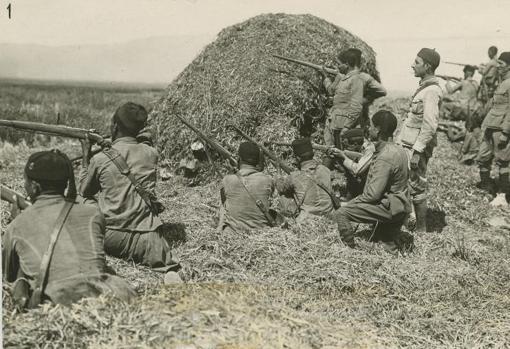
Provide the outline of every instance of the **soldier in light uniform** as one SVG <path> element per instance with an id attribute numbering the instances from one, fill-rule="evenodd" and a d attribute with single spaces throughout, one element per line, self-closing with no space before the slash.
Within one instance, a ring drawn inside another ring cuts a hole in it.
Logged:
<path id="1" fill-rule="evenodd" d="M 490 172 L 493 158 L 499 168 L 499 193 L 491 204 L 497 206 L 507 206 L 510 199 L 509 165 L 510 159 L 510 147 L 509 143 L 510 131 L 510 52 L 502 52 L 498 61 L 498 72 L 502 79 L 502 81 L 494 93 L 490 109 L 482 124 L 482 129 L 484 136 L 477 158 L 480 171 L 480 188 L 491 191 L 495 191 L 493 187 Z"/>
<path id="2" fill-rule="evenodd" d="M 293 141 L 292 146 L 294 153 L 299 165 L 299 170 L 293 172 L 285 178 L 281 178 L 276 181 L 276 187 L 278 192 L 282 195 L 295 199 L 298 211 L 297 221 L 305 220 L 310 215 L 317 215 L 328 216 L 334 209 L 332 198 L 331 171 L 319 162 L 313 159 L 314 154 L 311 142 L 309 138 L 304 138 Z"/>
<path id="3" fill-rule="evenodd" d="M 355 247 L 354 232 L 350 222 L 375 224 L 374 238 L 387 244 L 392 252 L 396 249 L 409 250 L 413 248 L 413 237 L 399 230 L 411 209 L 408 185 L 409 175 L 408 158 L 404 149 L 388 140 L 392 137 L 397 125 L 397 119 L 391 112 L 381 110 L 373 115 L 369 132 L 370 139 L 375 142 L 375 151 L 363 193 L 338 209 L 333 216 L 338 225 L 340 236 L 344 243 L 351 247 Z"/>
<path id="4" fill-rule="evenodd" d="M 220 192 L 221 201 L 220 212 L 220 223 L 219 230 L 223 230 L 227 229 L 235 231 L 241 231 L 256 230 L 269 227 L 270 223 L 266 217 L 265 209 L 269 212 L 269 200 L 274 190 L 274 183 L 271 177 L 261 172 L 257 167 L 261 161 L 261 153 L 259 148 L 256 144 L 249 142 L 243 142 L 239 148 L 239 171 L 235 174 L 228 175 L 223 178 L 222 185 Z"/>
<path id="5" fill-rule="evenodd" d="M 173 260 L 169 241 L 163 229 L 164 225 L 159 216 L 162 206 L 156 199 L 155 192 L 158 156 L 156 149 L 145 143 L 139 143 L 136 138 L 146 124 L 147 112 L 142 106 L 132 103 L 126 103 L 117 109 L 112 118 L 111 124 L 112 146 L 89 159 L 91 143 L 82 141 L 83 154 L 82 167 L 80 174 L 80 193 L 85 198 L 93 199 L 97 193 L 100 208 L 106 219 L 105 251 L 109 255 L 149 266 L 158 271 L 176 270 L 180 265 Z M 122 170 L 124 164 L 127 168 Z"/>
<path id="6" fill-rule="evenodd" d="M 459 90 L 458 98 L 454 101 L 444 103 L 445 108 L 449 111 L 449 119 L 456 120 L 467 120 L 477 108 L 477 100 L 478 82 L 473 77 L 475 70 L 475 66 L 466 65 L 464 68 L 464 79 L 452 86 L 446 84 L 446 89 L 449 94 L 453 94 Z"/>
<path id="7" fill-rule="evenodd" d="M 72 165 L 67 156 L 58 151 L 44 151 L 30 155 L 25 168 L 25 188 L 33 203 L 12 221 L 2 239 L 3 254 L 2 266 L 4 281 L 15 282 L 13 289 L 13 297 L 20 308 L 37 306 L 37 302 L 29 305 L 29 299 L 36 289 L 40 288 L 42 292 L 40 301 L 49 301 L 67 306 L 85 297 L 94 297 L 104 293 L 110 293 L 124 300 L 129 300 L 137 294 L 123 279 L 108 273 L 105 257 L 104 246 L 105 218 L 96 206 L 75 203 L 76 193 Z M 46 273 L 41 273 L 42 266 L 49 261 Z M 56 241 L 52 252 L 49 248 L 51 240 Z M 67 186 L 67 197 L 63 196 Z M 54 233 L 61 227 L 59 234 Z M 30 287 L 21 287 L 25 283 Z"/>
<path id="8" fill-rule="evenodd" d="M 499 82 L 498 63 L 497 56 L 498 50 L 496 46 L 491 46 L 488 50 L 488 55 L 490 59 L 489 63 L 484 64 L 480 64 L 479 72 L 482 76 L 482 88 L 481 90 L 482 94 L 479 98 L 485 103 L 490 100 L 493 96 Z"/>
<path id="9" fill-rule="evenodd" d="M 415 76 L 420 78 L 419 86 L 412 98 L 410 110 L 397 137 L 397 143 L 402 145 L 407 151 L 410 161 L 410 184 L 416 222 L 416 232 L 426 232 L 427 198 L 427 183 L 426 174 L 428 162 L 437 143 L 436 135 L 439 119 L 439 110 L 443 92 L 438 80 L 434 73 L 440 62 L 440 56 L 434 49 L 423 48 L 418 53 L 412 66 Z"/>

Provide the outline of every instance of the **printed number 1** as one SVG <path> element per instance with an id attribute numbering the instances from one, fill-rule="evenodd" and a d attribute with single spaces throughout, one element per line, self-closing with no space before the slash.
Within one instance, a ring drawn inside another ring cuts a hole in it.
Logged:
<path id="1" fill-rule="evenodd" d="M 8 18 L 11 19 L 11 9 L 12 11 L 11 7 L 11 3 L 9 3 L 8 7 L 7 5 L 8 14 Z"/>

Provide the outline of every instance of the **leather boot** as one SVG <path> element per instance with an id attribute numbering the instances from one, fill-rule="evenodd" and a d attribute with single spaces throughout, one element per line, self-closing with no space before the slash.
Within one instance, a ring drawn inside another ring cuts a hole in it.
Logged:
<path id="1" fill-rule="evenodd" d="M 495 195 L 496 194 L 496 190 L 495 185 L 493 180 L 490 176 L 490 171 L 484 171 L 480 170 L 480 181 L 477 185 L 477 187 L 491 194 L 491 195 Z"/>
<path id="2" fill-rule="evenodd" d="M 428 201 L 425 200 L 418 202 L 413 202 L 413 204 L 416 216 L 416 224 L 415 231 L 419 233 L 425 233 L 427 230 L 426 222 L 427 214 L 427 202 Z"/>

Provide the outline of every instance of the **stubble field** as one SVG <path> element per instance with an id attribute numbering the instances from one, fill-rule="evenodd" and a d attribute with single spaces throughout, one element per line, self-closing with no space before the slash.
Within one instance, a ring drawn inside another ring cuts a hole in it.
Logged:
<path id="1" fill-rule="evenodd" d="M 110 264 L 137 288 L 140 297 L 131 304 L 120 303 L 108 297 L 84 300 L 70 308 L 47 305 L 24 314 L 18 314 L 13 310 L 8 285 L 3 284 L 3 347 L 137 348 L 505 348 L 510 344 L 510 230 L 489 225 L 493 216 L 509 217 L 509 211 L 490 208 L 487 197 L 475 188 L 477 169 L 458 164 L 456 157 L 458 145 L 448 143 L 442 133 L 430 164 L 429 232 L 415 236 L 416 250 L 408 256 L 394 256 L 362 238 L 365 227 L 360 228 L 359 249 L 350 249 L 341 243 L 334 224 L 321 218 L 302 224 L 292 224 L 288 230 L 274 228 L 259 232 L 237 234 L 217 233 L 215 229 L 219 177 L 211 183 L 189 188 L 177 175 L 158 183 L 158 194 L 167 208 L 162 217 L 175 226 L 175 250 L 183 266 L 181 274 L 186 283 L 164 286 L 161 275 L 116 259 L 109 259 Z M 75 88 L 70 96 L 65 88 L 28 86 L 14 89 L 4 84 L 0 86 L 0 119 L 19 112 L 21 104 L 30 101 L 27 114 L 19 113 L 19 119 L 48 121 L 59 114 L 67 124 L 105 129 L 109 115 L 121 101 L 133 99 L 148 106 L 160 95 L 158 91 L 122 91 Z M 57 146 L 74 156 L 79 154 L 78 142 L 30 137 L 14 146 L 4 143 L 0 147 L 0 182 L 22 192 L 22 170 L 27 157 L 33 151 Z M 403 102 L 387 100 L 380 104 L 401 112 Z M 0 135 L 16 142 L 20 136 L 0 131 Z M 7 219 L 6 205 L 2 203 L 2 233 Z M 62 117 L 71 105 L 80 116 L 69 111 L 67 120 Z"/>

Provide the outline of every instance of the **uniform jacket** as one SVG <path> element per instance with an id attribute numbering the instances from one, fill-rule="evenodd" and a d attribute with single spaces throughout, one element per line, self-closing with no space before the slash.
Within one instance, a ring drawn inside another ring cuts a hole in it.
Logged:
<path id="1" fill-rule="evenodd" d="M 412 148 L 418 152 L 423 152 L 426 147 L 434 147 L 436 144 L 436 132 L 439 120 L 439 109 L 443 93 L 442 89 L 436 84 L 440 81 L 434 76 L 420 82 L 420 88 L 426 85 L 431 84 L 431 85 L 418 90 L 412 99 L 410 109 L 403 123 L 399 134 L 397 138 L 397 142 L 405 146 Z"/>
<path id="2" fill-rule="evenodd" d="M 288 196 L 294 196 L 300 206 L 301 211 L 316 215 L 328 215 L 333 209 L 331 198 L 327 192 L 316 184 L 311 178 L 332 191 L 331 182 L 331 173 L 329 169 L 321 164 L 314 160 L 301 162 L 301 170 L 292 172 L 290 175 L 283 179 L 278 180 L 276 185 L 279 193 Z"/>
<path id="3" fill-rule="evenodd" d="M 82 297 L 89 296 L 96 296 L 99 288 L 106 287 L 106 279 L 112 281 L 111 285 L 115 284 L 122 289 L 119 293 L 135 294 L 124 281 L 106 275 L 106 263 L 103 245 L 104 241 L 105 225 L 104 217 L 97 207 L 92 205 L 75 204 L 72 208 L 56 243 L 49 268 L 48 275 L 48 281 L 45 293 L 55 303 L 67 304 Z M 13 282 L 20 276 L 25 277 L 34 289 L 40 270 L 42 257 L 47 251 L 56 220 L 65 203 L 63 196 L 56 194 L 54 195 L 40 195 L 33 204 L 25 210 L 9 225 L 3 238 L 3 268 L 4 278 L 9 282 Z"/>
<path id="4" fill-rule="evenodd" d="M 141 232 L 155 231 L 162 223 L 160 219 L 152 213 L 129 179 L 119 171 L 115 164 L 103 153 L 97 153 L 91 160 L 88 168 L 82 168 L 80 175 L 80 194 L 87 199 L 99 193 L 99 206 L 105 216 L 108 229 L 124 231 Z M 129 137 L 122 137 L 112 142 L 112 147 L 117 150 L 125 160 L 134 176 L 145 188 L 154 193 L 156 184 L 158 155 L 155 149 L 145 144 L 137 142 L 135 138 Z"/>
<path id="5" fill-rule="evenodd" d="M 489 129 L 502 130 L 505 134 L 510 134 L 510 73 L 507 73 L 506 77 L 496 89 L 492 101 L 492 106 L 484 120 L 482 126 L 485 129 Z"/>
<path id="6" fill-rule="evenodd" d="M 332 129 L 351 128 L 355 127 L 361 116 L 363 106 L 364 86 L 364 82 L 360 75 L 360 71 L 356 69 L 344 75 L 339 74 L 331 85 L 327 88 L 329 93 L 333 95 L 333 104 L 330 110 L 329 115 Z"/>
<path id="7" fill-rule="evenodd" d="M 480 71 L 479 71 L 482 75 L 485 82 L 488 86 L 491 86 L 497 84 L 498 78 L 498 61 L 496 57 L 492 59 L 488 62 L 488 63 L 481 67 Z"/>
<path id="8" fill-rule="evenodd" d="M 408 188 L 409 171 L 408 166 L 408 158 L 404 149 L 393 143 L 380 141 L 376 144 L 376 148 L 364 188 L 363 193 L 349 203 L 364 203 L 383 206 L 391 211 L 392 216 L 404 213 L 409 213 L 411 210 L 410 198 Z"/>
<path id="9" fill-rule="evenodd" d="M 268 226 L 268 222 L 263 212 L 259 209 L 254 200 L 246 190 L 240 181 L 240 178 L 236 175 L 228 175 L 223 178 L 222 185 L 222 191 L 225 197 L 225 224 L 237 231 L 242 230 L 251 230 L 260 229 Z M 256 200 L 260 200 L 268 210 L 269 208 L 269 199 L 274 190 L 274 184 L 271 177 L 256 170 L 254 166 L 242 164 L 238 173 L 247 188 Z"/>
<path id="10" fill-rule="evenodd" d="M 362 155 L 356 162 L 346 157 L 343 161 L 343 164 L 350 172 L 353 176 L 359 177 L 363 175 L 369 168 L 374 155 L 375 149 L 375 145 L 371 142 L 366 141 L 363 145 L 363 150 Z"/>

